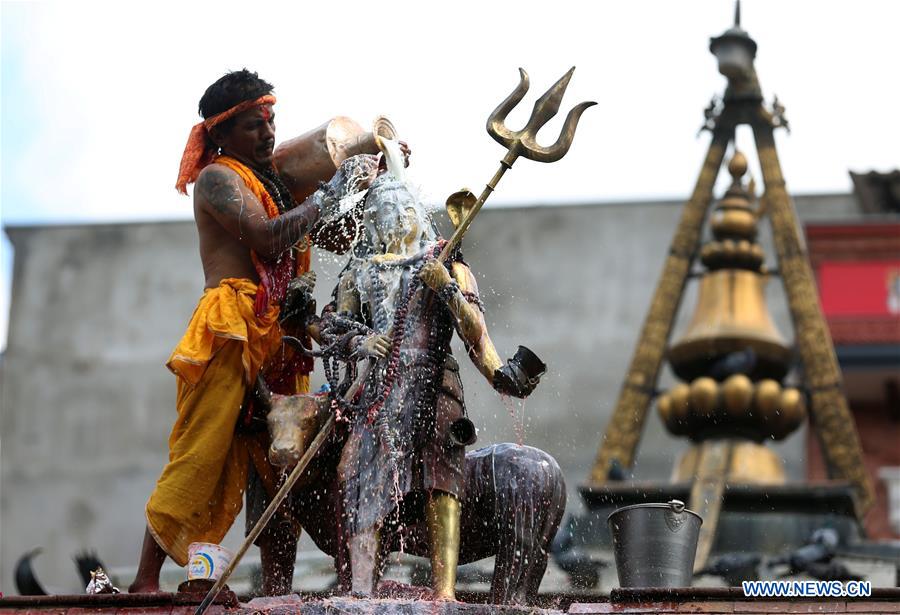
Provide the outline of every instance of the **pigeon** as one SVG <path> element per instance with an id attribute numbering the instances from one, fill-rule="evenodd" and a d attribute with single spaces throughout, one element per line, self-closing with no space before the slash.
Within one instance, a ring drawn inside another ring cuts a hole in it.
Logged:
<path id="1" fill-rule="evenodd" d="M 15 583 L 18 593 L 23 596 L 35 596 L 48 595 L 48 593 L 36 578 L 31 565 L 31 559 L 41 553 L 42 549 L 38 547 L 22 555 L 16 564 L 14 578 Z"/>
<path id="2" fill-rule="evenodd" d="M 740 586 L 743 580 L 759 580 L 758 567 L 762 560 L 762 556 L 757 553 L 746 553 L 738 552 L 722 554 L 706 567 L 695 573 L 695 576 L 704 575 L 718 576 L 724 579 L 731 587 Z"/>

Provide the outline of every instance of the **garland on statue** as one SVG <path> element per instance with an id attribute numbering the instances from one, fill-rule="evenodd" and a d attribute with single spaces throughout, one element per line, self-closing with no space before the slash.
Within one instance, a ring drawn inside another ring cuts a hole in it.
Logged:
<path id="1" fill-rule="evenodd" d="M 350 383 L 356 378 L 358 370 L 354 355 L 356 349 L 351 350 L 352 340 L 359 336 L 367 337 L 378 330 L 387 330 L 388 318 L 384 304 L 384 289 L 377 277 L 377 273 L 373 273 L 375 296 L 373 313 L 374 329 L 355 319 L 351 314 L 328 311 L 323 315 L 321 333 L 322 347 L 320 351 L 305 350 L 307 354 L 322 358 L 325 376 L 330 388 L 329 396 L 337 416 L 365 416 L 366 423 L 376 431 L 392 456 L 399 454 L 390 425 L 390 417 L 382 410 L 395 385 L 400 371 L 401 347 L 407 332 L 410 302 L 423 284 L 418 272 L 425 264 L 437 258 L 446 243 L 441 239 L 412 270 L 409 285 L 395 308 L 390 337 L 390 349 L 383 376 L 374 399 L 361 394 L 359 401 L 343 399 Z M 452 316 L 447 304 L 459 287 L 456 281 L 452 281 L 436 294 L 442 302 L 424 302 L 423 319 L 430 323 L 424 368 L 421 380 L 423 388 L 416 401 L 416 415 L 419 421 L 415 426 L 416 433 L 434 428 L 434 408 L 453 331 Z M 483 309 L 476 294 L 463 292 L 466 299 Z M 341 364 L 347 365 L 347 372 L 341 380 Z M 406 262 L 390 262 L 379 266 L 395 266 Z"/>

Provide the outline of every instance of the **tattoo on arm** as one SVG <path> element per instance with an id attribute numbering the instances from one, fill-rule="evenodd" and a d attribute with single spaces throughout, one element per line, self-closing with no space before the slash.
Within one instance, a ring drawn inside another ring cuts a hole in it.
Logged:
<path id="1" fill-rule="evenodd" d="M 259 215 L 248 209 L 239 178 L 223 169 L 210 166 L 197 181 L 197 191 L 209 204 L 216 214 L 237 223 L 238 238 L 248 245 L 264 258 L 269 259 L 276 258 L 279 254 L 297 243 L 309 232 L 319 216 L 319 208 L 312 197 L 288 212 L 273 219 L 267 218 L 265 214 Z"/>
<path id="2" fill-rule="evenodd" d="M 241 214 L 241 209 L 245 203 L 240 187 L 238 178 L 220 169 L 212 167 L 198 179 L 196 188 L 211 206 L 218 212 L 225 215 Z"/>
<path id="3" fill-rule="evenodd" d="M 268 225 L 270 229 L 271 253 L 275 255 L 299 242 L 312 228 L 319 216 L 319 207 L 308 198 L 302 204 L 270 221 Z"/>

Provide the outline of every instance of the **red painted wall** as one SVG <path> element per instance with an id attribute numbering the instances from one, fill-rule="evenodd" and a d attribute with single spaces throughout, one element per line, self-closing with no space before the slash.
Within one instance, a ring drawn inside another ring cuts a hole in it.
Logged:
<path id="1" fill-rule="evenodd" d="M 886 223 L 830 224 L 810 224 L 805 227 L 810 261 L 816 274 L 821 304 L 835 344 L 845 346 L 891 344 L 900 343 L 900 223 Z M 886 486 L 878 477 L 878 470 L 884 466 L 900 466 L 900 421 L 885 395 L 881 403 L 850 398 L 848 400 L 861 441 L 865 466 L 876 490 L 876 503 L 864 519 L 867 535 L 873 539 L 898 539 L 888 523 Z M 811 480 L 825 480 L 827 474 L 818 440 L 812 428 L 807 437 L 807 477 Z M 856 373 L 844 373 L 845 382 L 855 377 Z"/>
<path id="2" fill-rule="evenodd" d="M 826 318 L 849 316 L 867 316 L 900 317 L 900 260 L 896 261 L 854 262 L 835 262 L 823 261 L 818 267 L 817 275 L 821 302 Z"/>

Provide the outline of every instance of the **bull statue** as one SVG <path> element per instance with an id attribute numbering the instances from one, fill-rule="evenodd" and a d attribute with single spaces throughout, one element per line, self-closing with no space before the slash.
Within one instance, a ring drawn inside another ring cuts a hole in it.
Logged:
<path id="1" fill-rule="evenodd" d="M 465 457 L 465 493 L 461 503 L 459 564 L 496 556 L 490 595 L 494 604 L 526 604 L 534 601 L 546 567 L 551 542 L 560 524 L 566 504 L 566 490 L 563 475 L 555 459 L 545 452 L 529 446 L 501 443 L 468 452 Z M 266 530 L 275 532 L 284 549 L 282 565 L 263 564 L 263 587 L 266 592 L 289 593 L 293 578 L 293 566 L 300 526 L 306 530 L 318 548 L 334 558 L 340 591 L 350 591 L 350 570 L 347 538 L 341 526 L 342 513 L 337 478 L 337 467 L 348 431 L 344 428 L 336 431 L 313 459 L 309 470 L 297 483 L 286 506 L 291 515 Z M 272 463 L 288 469 L 297 462 L 327 418 L 330 411 L 326 395 L 303 395 L 285 396 L 270 393 L 261 379 L 257 386 L 258 398 L 267 413 L 270 438 L 269 458 Z M 413 520 L 381 545 L 379 575 L 390 552 L 402 550 L 412 555 L 429 557 L 429 543 L 425 523 Z M 252 479 L 248 490 L 247 523 L 252 528 L 271 496 L 258 479 Z"/>

